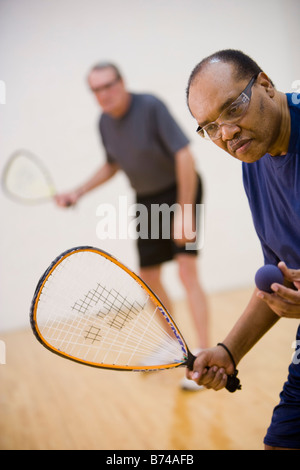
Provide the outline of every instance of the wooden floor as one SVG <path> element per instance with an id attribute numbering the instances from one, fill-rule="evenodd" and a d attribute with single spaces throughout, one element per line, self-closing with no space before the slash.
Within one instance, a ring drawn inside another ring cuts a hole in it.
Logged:
<path id="1" fill-rule="evenodd" d="M 184 369 L 151 373 L 142 373 L 105 371 L 80 365 L 55 356 L 40 346 L 30 331 L 20 331 L 0 336 L 6 345 L 6 365 L 0 365 L 0 450 L 66 449 L 133 450 L 263 450 L 262 441 L 282 384 L 286 377 L 287 367 L 292 355 L 292 348 L 298 321 L 281 320 L 248 355 L 239 366 L 243 390 L 232 394 L 222 391 L 183 392 L 179 386 L 180 380 L 184 375 Z M 212 336 L 213 343 L 221 340 L 247 303 L 251 291 L 244 290 L 210 296 Z M 176 321 L 193 348 L 192 326 L 184 302 L 176 305 Z"/>

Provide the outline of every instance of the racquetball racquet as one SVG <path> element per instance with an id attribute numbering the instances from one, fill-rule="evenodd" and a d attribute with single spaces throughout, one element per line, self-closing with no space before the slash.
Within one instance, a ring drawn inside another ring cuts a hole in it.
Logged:
<path id="1" fill-rule="evenodd" d="M 55 187 L 50 174 L 40 158 L 27 150 L 20 149 L 13 153 L 7 162 L 2 174 L 2 186 L 4 191 L 7 196 L 16 201 L 25 204 L 36 204 L 46 202 L 52 199 L 56 193 Z"/>
<path id="2" fill-rule="evenodd" d="M 39 342 L 49 350 L 65 358 L 87 365 L 107 369 L 137 371 L 163 370 L 186 366 L 192 369 L 195 358 L 188 348 L 182 335 L 174 321 L 164 306 L 152 291 L 137 275 L 108 253 L 92 247 L 77 247 L 64 252 L 54 260 L 39 280 L 31 305 L 30 320 L 33 331 Z M 226 388 L 232 392 L 240 387 L 236 372 L 228 378 Z"/>

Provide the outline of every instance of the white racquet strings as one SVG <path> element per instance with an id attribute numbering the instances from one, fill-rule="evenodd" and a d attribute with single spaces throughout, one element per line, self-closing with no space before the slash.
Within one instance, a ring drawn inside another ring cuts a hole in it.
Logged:
<path id="1" fill-rule="evenodd" d="M 40 159 L 27 150 L 18 150 L 11 156 L 6 165 L 2 175 L 2 185 L 5 192 L 9 197 L 20 202 L 30 204 L 44 202 L 52 198 L 56 192 L 50 175 Z"/>
<path id="2" fill-rule="evenodd" d="M 183 363 L 186 359 L 187 351 L 182 339 L 167 313 L 151 294 L 127 272 L 112 260 L 96 252 L 84 250 L 74 252 L 58 263 L 50 275 L 46 277 L 38 297 L 35 309 L 35 319 L 40 335 L 50 348 L 69 357 L 93 364 L 125 368 L 153 367 L 158 365 Z"/>

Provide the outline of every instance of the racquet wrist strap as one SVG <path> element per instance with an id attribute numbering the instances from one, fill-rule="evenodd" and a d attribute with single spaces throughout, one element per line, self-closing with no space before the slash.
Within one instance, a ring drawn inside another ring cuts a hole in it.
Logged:
<path id="1" fill-rule="evenodd" d="M 218 343 L 217 346 L 221 346 L 224 350 L 225 349 L 229 356 L 233 364 L 234 368 L 234 372 L 233 374 L 228 376 L 227 381 L 226 387 L 228 391 L 233 392 L 237 390 L 241 390 L 241 386 L 239 378 L 237 377 L 238 373 L 238 371 L 236 367 L 235 361 L 232 354 L 228 348 L 227 347 L 227 346 L 222 343 Z"/>
<path id="2" fill-rule="evenodd" d="M 225 349 L 229 356 L 233 364 L 235 371 L 236 369 L 236 364 L 232 354 L 228 348 L 227 347 L 227 346 L 222 343 L 218 343 L 217 346 L 220 346 L 224 348 L 222 349 Z"/>

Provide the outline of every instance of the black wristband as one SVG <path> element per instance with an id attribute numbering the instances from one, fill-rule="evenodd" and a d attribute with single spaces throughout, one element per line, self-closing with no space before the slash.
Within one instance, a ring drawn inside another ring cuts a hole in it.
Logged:
<path id="1" fill-rule="evenodd" d="M 241 390 L 241 386 L 240 381 L 237 376 L 238 372 L 236 368 L 235 360 L 234 359 L 230 351 L 227 347 L 227 346 L 222 343 L 218 343 L 217 346 L 220 346 L 224 348 L 228 354 L 233 364 L 234 368 L 234 372 L 233 374 L 228 376 L 227 380 L 226 389 L 230 392 L 234 392 L 237 390 Z"/>
<path id="2" fill-rule="evenodd" d="M 233 364 L 235 370 L 236 370 L 236 366 L 235 361 L 230 351 L 227 347 L 227 346 L 222 343 L 218 343 L 217 346 L 220 346 L 224 348 L 228 354 Z"/>

